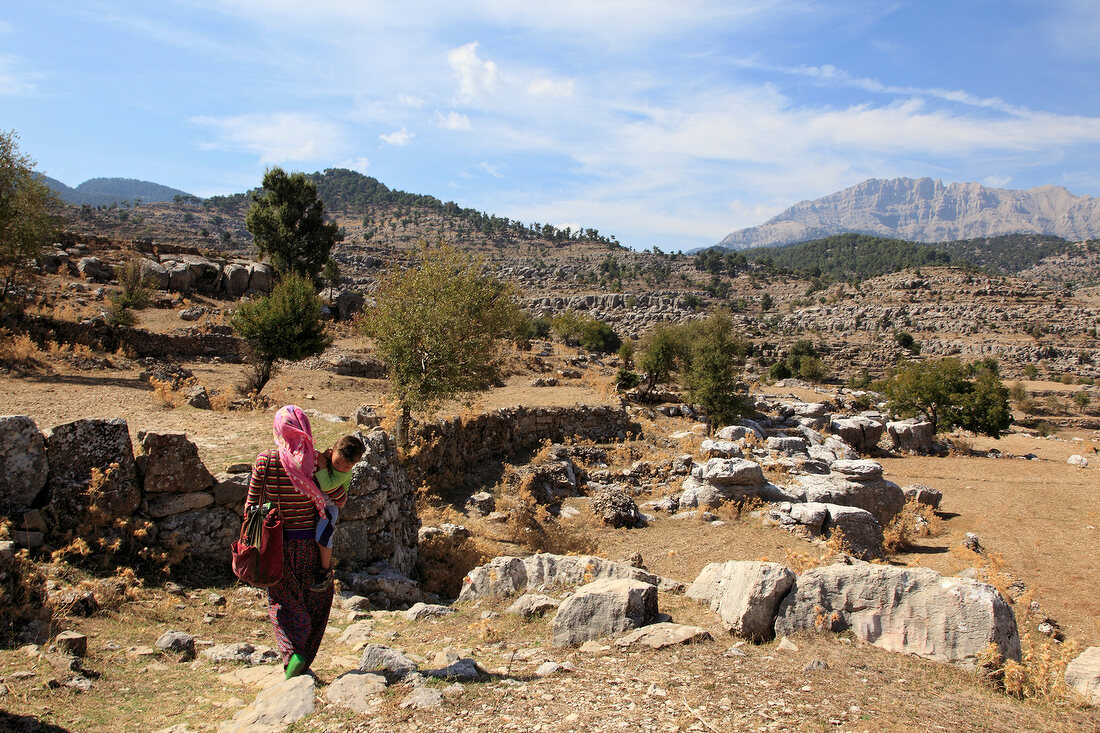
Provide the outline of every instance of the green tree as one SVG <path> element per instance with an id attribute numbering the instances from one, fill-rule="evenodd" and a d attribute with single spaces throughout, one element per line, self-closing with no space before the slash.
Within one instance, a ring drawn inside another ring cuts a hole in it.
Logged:
<path id="1" fill-rule="evenodd" d="M 278 167 L 268 170 L 264 175 L 262 188 L 251 193 L 252 203 L 246 216 L 246 226 L 253 236 L 259 253 L 269 257 L 278 274 L 295 273 L 315 279 L 329 257 L 332 247 L 344 237 L 336 224 L 325 223 L 323 203 L 318 196 L 316 184 L 302 173 L 288 174 Z"/>
<path id="2" fill-rule="evenodd" d="M 340 284 L 341 276 L 339 265 L 334 259 L 330 258 L 326 262 L 322 270 L 322 277 L 329 287 L 329 295 L 328 300 L 331 305 L 333 296 L 333 291 L 336 286 Z"/>
<path id="3" fill-rule="evenodd" d="M 0 132 L 0 302 L 6 301 L 18 282 L 29 270 L 28 264 L 40 254 L 42 247 L 60 228 L 60 218 L 56 215 L 61 206 L 59 199 L 34 171 L 34 161 L 28 156 L 19 152 L 17 142 L 18 136 L 14 131 Z"/>
<path id="4" fill-rule="evenodd" d="M 499 379 L 503 356 L 498 340 L 513 332 L 519 313 L 511 286 L 484 274 L 482 263 L 449 247 L 429 248 L 425 245 L 420 252 L 420 263 L 406 269 L 392 268 L 382 277 L 375 292 L 375 304 L 366 309 L 360 322 L 363 333 L 374 341 L 375 348 L 388 367 L 391 388 L 401 410 L 398 434 L 400 444 L 407 447 L 410 412 L 432 409 L 448 398 L 467 397 L 486 389 Z"/>
<path id="5" fill-rule="evenodd" d="M 705 409 L 709 426 L 728 424 L 736 417 L 744 413 L 746 406 L 745 396 L 738 390 L 737 385 L 741 365 L 749 350 L 749 344 L 737 336 L 732 318 L 726 311 L 718 311 L 704 321 L 688 325 L 690 337 L 687 363 L 682 379 L 692 401 Z"/>
<path id="6" fill-rule="evenodd" d="M 322 301 L 317 295 L 310 279 L 291 273 L 280 280 L 269 295 L 258 299 L 241 303 L 231 318 L 232 327 L 246 342 L 251 353 L 252 369 L 245 381 L 242 392 L 258 394 L 274 374 L 280 361 L 296 361 L 320 354 L 330 344 L 321 319 Z"/>
<path id="7" fill-rule="evenodd" d="M 987 367 L 974 368 L 963 364 L 955 357 L 919 362 L 903 362 L 881 386 L 889 401 L 892 411 L 905 416 L 923 416 L 931 422 L 935 432 L 960 427 L 997 438 L 1006 432 L 1012 420 L 1008 402 L 1009 393 L 995 373 Z"/>
<path id="8" fill-rule="evenodd" d="M 646 334 L 641 341 L 638 351 L 640 355 L 637 359 L 638 367 L 644 376 L 646 393 L 651 393 L 658 384 L 669 382 L 673 374 L 681 363 L 687 359 L 687 343 L 682 326 L 659 326 Z"/>

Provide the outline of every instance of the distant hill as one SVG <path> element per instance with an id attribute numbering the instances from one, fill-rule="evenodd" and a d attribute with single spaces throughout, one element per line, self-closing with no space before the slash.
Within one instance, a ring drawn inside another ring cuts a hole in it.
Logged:
<path id="1" fill-rule="evenodd" d="M 925 266 L 964 265 L 981 268 L 991 273 L 1016 276 L 1050 259 L 1060 257 L 1072 260 L 1089 257 L 1096 249 L 1095 244 L 1082 247 L 1060 238 L 1046 235 L 1019 234 L 934 243 L 923 243 L 852 233 L 844 234 L 793 244 L 743 250 L 740 254 L 751 262 L 806 277 L 833 281 L 871 278 L 905 269 Z"/>
<path id="2" fill-rule="evenodd" d="M 736 250 L 809 241 L 847 232 L 920 242 L 943 242 L 1023 233 L 1055 236 L 1076 241 L 1100 237 L 1100 198 L 1077 196 L 1059 186 L 1046 186 L 1025 190 L 990 188 L 977 183 L 954 183 L 945 186 L 940 180 L 897 178 L 888 180 L 872 179 L 823 198 L 798 203 L 759 226 L 735 231 L 719 242 L 717 246 Z"/>
<path id="3" fill-rule="evenodd" d="M 87 204 L 93 206 L 106 205 L 123 201 L 135 202 L 139 198 L 143 203 L 170 202 L 177 196 L 192 196 L 186 192 L 151 182 L 124 178 L 96 178 L 90 179 L 72 188 L 61 182 L 48 176 L 41 177 L 66 203 L 77 205 Z"/>

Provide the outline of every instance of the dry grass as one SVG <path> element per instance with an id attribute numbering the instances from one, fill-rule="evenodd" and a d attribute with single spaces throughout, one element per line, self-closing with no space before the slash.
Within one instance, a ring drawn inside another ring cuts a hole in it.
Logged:
<path id="1" fill-rule="evenodd" d="M 27 334 L 10 332 L 6 329 L 0 329 L 0 366 L 19 372 L 31 372 L 40 369 L 43 365 L 44 354 L 38 346 Z"/>
<path id="2" fill-rule="evenodd" d="M 940 521 L 931 507 L 912 499 L 906 502 L 901 511 L 883 528 L 884 542 L 884 548 L 887 552 L 894 553 L 909 549 L 913 546 L 913 541 L 917 538 L 926 538 L 938 535 L 941 531 Z"/>

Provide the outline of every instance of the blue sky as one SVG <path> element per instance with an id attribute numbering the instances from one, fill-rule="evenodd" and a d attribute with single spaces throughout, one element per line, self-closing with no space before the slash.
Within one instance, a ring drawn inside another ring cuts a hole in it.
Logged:
<path id="1" fill-rule="evenodd" d="M 40 169 L 72 186 L 98 175 L 141 178 L 203 195 L 244 191 L 257 185 L 268 166 L 307 171 L 348 166 L 390 185 L 520 220 L 597 228 L 636 248 L 685 249 L 712 244 L 734 229 L 755 225 L 800 200 L 822 196 L 872 177 L 922 176 L 1014 188 L 1056 184 L 1080 195 L 1100 195 L 1100 4 L 1096 0 L 864 2 L 859 0 L 620 0 L 393 2 L 322 0 L 0 1 L 0 129 L 15 129 Z"/>

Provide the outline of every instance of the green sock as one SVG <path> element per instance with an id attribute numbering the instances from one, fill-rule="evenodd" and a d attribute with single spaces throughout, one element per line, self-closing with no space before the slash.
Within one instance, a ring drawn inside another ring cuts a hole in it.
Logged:
<path id="1" fill-rule="evenodd" d="M 307 667 L 307 664 L 304 658 L 298 653 L 293 653 L 290 658 L 286 668 L 285 675 L 286 679 L 290 679 L 303 673 Z"/>

